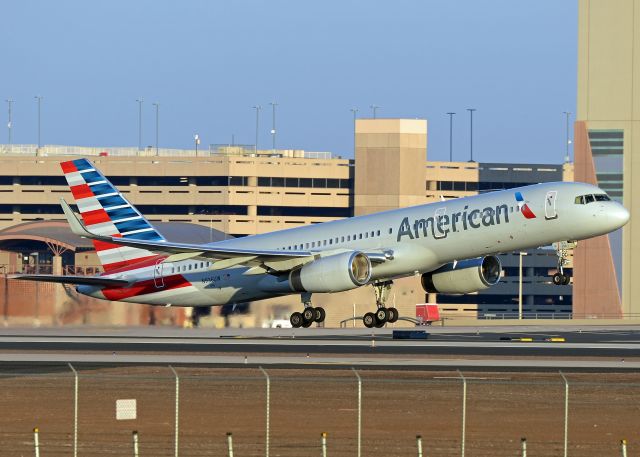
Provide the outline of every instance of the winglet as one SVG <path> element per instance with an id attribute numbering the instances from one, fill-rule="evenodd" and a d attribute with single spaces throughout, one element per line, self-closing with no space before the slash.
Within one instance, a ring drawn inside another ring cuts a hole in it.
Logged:
<path id="1" fill-rule="evenodd" d="M 60 198 L 60 203 L 66 218 L 73 233 L 77 235 L 85 238 L 94 239 L 102 239 L 106 238 L 110 240 L 110 237 L 104 237 L 95 234 L 87 230 L 86 228 L 78 218 L 64 198 Z"/>

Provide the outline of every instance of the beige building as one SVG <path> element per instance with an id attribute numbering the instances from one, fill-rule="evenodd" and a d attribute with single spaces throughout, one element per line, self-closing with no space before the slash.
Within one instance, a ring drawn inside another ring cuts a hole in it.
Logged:
<path id="1" fill-rule="evenodd" d="M 28 240 L 29 233 L 45 228 L 23 224 L 40 220 L 64 221 L 58 199 L 73 200 L 58 164 L 72 157 L 89 156 L 104 173 L 152 222 L 196 224 L 234 236 L 245 236 L 384 210 L 476 194 L 481 191 L 510 187 L 548 180 L 570 179 L 572 166 L 489 164 L 470 162 L 431 162 L 427 160 L 427 121 L 413 119 L 358 119 L 355 126 L 356 160 L 333 158 L 330 154 L 290 150 L 260 151 L 244 147 L 221 147 L 211 151 L 165 150 L 138 151 L 132 148 L 87 148 L 46 146 L 37 151 L 33 146 L 14 146 L 0 155 L 0 243 L 10 243 L 16 239 Z M 49 242 L 40 238 L 40 249 L 26 242 L 0 254 L 0 266 L 6 272 L 33 269 L 39 262 L 43 273 L 57 261 L 63 271 L 95 272 L 97 260 L 94 254 L 70 243 L 65 255 L 53 256 L 61 234 L 52 232 Z M 109 321 L 130 323 L 143 322 L 154 311 L 147 306 L 137 313 L 127 304 L 105 304 L 76 300 L 60 303 L 51 322 L 68 322 L 76 316 L 102 316 L 99 322 Z M 318 294 L 313 297 L 314 304 L 327 308 L 327 326 L 336 326 L 343 320 L 375 309 L 373 288 L 366 287 L 340 294 Z M 415 305 L 427 301 L 436 302 L 436 295 L 426 297 L 417 276 L 396 281 L 390 300 L 403 316 L 415 316 Z M 301 306 L 298 295 L 271 299 L 254 304 L 245 325 L 258 325 L 271 319 L 284 317 Z M 486 310 L 471 297 L 467 301 L 448 300 L 442 310 L 444 314 L 473 317 Z M 180 322 L 184 318 L 178 309 L 161 318 L 166 322 Z M 502 294 L 514 294 L 507 288 Z"/>
<path id="2" fill-rule="evenodd" d="M 636 299 L 640 294 L 640 283 L 636 279 L 640 273 L 640 253 L 636 244 L 640 242 L 640 224 L 634 217 L 640 213 L 640 199 L 634 197 L 639 191 L 633 187 L 634 175 L 640 171 L 640 56 L 636 56 L 640 51 L 640 0 L 579 0 L 579 8 L 577 121 L 575 127 L 575 179 L 581 181 L 590 182 L 599 186 L 631 211 L 631 221 L 620 231 L 579 244 L 575 254 L 575 293 L 574 300 L 577 311 L 590 315 L 640 314 L 640 304 Z"/>

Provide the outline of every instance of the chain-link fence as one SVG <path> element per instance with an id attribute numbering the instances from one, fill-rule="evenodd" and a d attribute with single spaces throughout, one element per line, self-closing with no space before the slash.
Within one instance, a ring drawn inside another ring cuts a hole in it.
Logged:
<path id="1" fill-rule="evenodd" d="M 34 367 L 2 365 L 0 371 L 0 456 L 114 456 L 230 456 L 230 432 L 234 456 L 295 456 L 318 455 L 341 456 L 522 456 L 522 438 L 526 438 L 528 456 L 622 456 L 621 439 L 628 440 L 628 455 L 640 454 L 640 379 L 638 373 L 551 373 L 352 370 L 341 368 L 316 369 L 238 368 L 203 367 L 51 365 Z M 133 411 L 129 401 L 122 421 L 117 419 L 117 400 L 136 400 Z M 324 450 L 321 434 L 326 433 Z"/>

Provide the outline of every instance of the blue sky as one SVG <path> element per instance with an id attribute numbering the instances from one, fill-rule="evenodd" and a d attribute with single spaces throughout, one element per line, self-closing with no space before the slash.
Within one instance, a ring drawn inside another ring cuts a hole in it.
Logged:
<path id="1" fill-rule="evenodd" d="M 42 95 L 42 143 L 96 146 L 136 146 L 138 142 L 138 97 L 144 97 L 143 144 L 155 143 L 155 116 L 151 102 L 160 103 L 160 147 L 192 148 L 194 132 L 200 134 L 203 145 L 230 142 L 233 134 L 237 143 L 254 144 L 256 103 L 262 105 L 260 147 L 270 148 L 271 101 L 277 101 L 278 145 L 352 157 L 352 106 L 360 109 L 359 116 L 370 117 L 370 104 L 379 105 L 378 117 L 423 117 L 429 121 L 428 158 L 447 161 L 449 150 L 448 110 L 457 112 L 454 123 L 454 160 L 468 160 L 470 122 L 465 108 L 474 107 L 474 156 L 478 161 L 561 162 L 564 155 L 564 111 L 576 112 L 577 1 L 546 0 L 523 2 L 489 0 L 371 1 L 338 0 L 308 1 L 253 0 L 215 1 L 35 1 L 3 1 L 0 8 L 3 25 L 0 29 L 0 98 L 14 98 L 14 143 L 37 143 L 37 107 L 34 95 Z M 6 128 L 7 112 L 3 101 L 0 118 Z M 0 130 L 0 143 L 7 143 L 7 130 Z"/>

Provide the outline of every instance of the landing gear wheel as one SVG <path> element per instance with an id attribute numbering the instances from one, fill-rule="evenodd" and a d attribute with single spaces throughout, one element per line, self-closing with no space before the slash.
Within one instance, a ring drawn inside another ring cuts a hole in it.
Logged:
<path id="1" fill-rule="evenodd" d="M 315 319 L 314 317 L 315 322 L 320 323 L 324 321 L 326 316 L 326 314 L 325 310 L 321 307 L 316 307 L 315 310 Z"/>
<path id="2" fill-rule="evenodd" d="M 389 313 L 387 309 L 385 308 L 378 308 L 378 309 L 375 314 L 377 322 L 382 322 L 383 324 L 387 322 L 389 319 Z"/>
<path id="3" fill-rule="evenodd" d="M 564 285 L 569 285 L 570 283 L 571 277 L 568 275 L 564 275 L 564 277 L 562 283 Z"/>
<path id="4" fill-rule="evenodd" d="M 388 322 L 391 323 L 395 323 L 398 319 L 399 315 L 397 309 L 393 307 L 389 308 L 387 308 L 388 318 Z"/>
<path id="5" fill-rule="evenodd" d="M 298 312 L 295 312 L 291 314 L 290 318 L 290 322 L 293 328 L 300 328 L 303 324 L 304 320 L 302 314 Z"/>
<path id="6" fill-rule="evenodd" d="M 363 316 L 363 324 L 368 328 L 372 328 L 375 326 L 376 322 L 376 317 L 374 313 L 368 312 Z"/>
<path id="7" fill-rule="evenodd" d="M 375 327 L 378 328 L 383 328 L 386 323 L 386 321 L 381 321 L 376 319 L 376 322 Z"/>
<path id="8" fill-rule="evenodd" d="M 304 320 L 302 326 L 303 328 L 307 328 L 311 326 L 313 322 L 313 320 L 309 321 Z"/>
<path id="9" fill-rule="evenodd" d="M 315 320 L 316 316 L 316 312 L 314 308 L 312 307 L 308 307 L 303 310 L 302 315 L 302 316 L 305 322 L 306 321 L 313 322 Z"/>
<path id="10" fill-rule="evenodd" d="M 554 285 L 562 285 L 564 281 L 564 275 L 563 275 L 559 273 L 555 273 L 552 278 L 552 281 Z"/>

